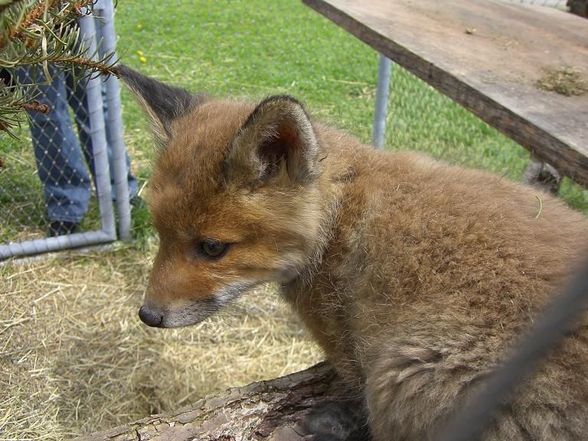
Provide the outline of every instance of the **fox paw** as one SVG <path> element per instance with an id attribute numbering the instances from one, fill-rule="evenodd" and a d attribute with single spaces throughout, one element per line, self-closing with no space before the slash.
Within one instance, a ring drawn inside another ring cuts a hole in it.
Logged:
<path id="1" fill-rule="evenodd" d="M 297 432 L 302 435 L 304 441 L 369 441 L 369 434 L 364 419 L 358 413 L 357 406 L 348 402 L 329 402 L 311 411 L 299 422 Z"/>

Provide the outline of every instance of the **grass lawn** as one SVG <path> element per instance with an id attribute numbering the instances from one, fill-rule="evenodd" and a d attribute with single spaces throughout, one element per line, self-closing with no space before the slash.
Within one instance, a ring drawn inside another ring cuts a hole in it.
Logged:
<path id="1" fill-rule="evenodd" d="M 120 3 L 118 12 L 119 54 L 123 62 L 159 79 L 218 96 L 228 95 L 261 98 L 269 94 L 288 93 L 302 100 L 313 115 L 347 130 L 366 142 L 370 142 L 378 58 L 374 51 L 333 24 L 297 2 L 285 1 L 182 2 L 177 0 L 164 14 L 161 4 Z M 419 150 L 450 162 L 488 169 L 519 181 L 529 156 L 527 151 L 401 68 L 393 71 L 387 138 L 387 148 Z M 144 146 L 148 143 L 145 125 L 137 126 L 137 120 L 144 121 L 136 106 L 126 100 L 125 115 L 128 129 L 133 126 L 132 147 L 146 155 Z M 588 212 L 588 191 L 565 181 L 561 196 L 577 209 Z M 153 24 L 153 15 L 158 16 L 157 24 Z"/>
<path id="2" fill-rule="evenodd" d="M 265 287 L 207 323 L 192 328 L 163 332 L 142 327 L 136 317 L 156 243 L 146 210 L 135 211 L 134 230 L 137 241 L 133 246 L 121 246 L 112 252 L 0 266 L 0 439 L 59 439 L 116 425 L 154 412 L 170 410 L 208 393 L 299 369 L 321 358 L 316 346 L 306 340 L 296 321 L 275 298 L 272 288 Z M 364 141 L 370 141 L 378 57 L 372 50 L 295 0 L 185 1 L 150 2 L 129 0 L 118 2 L 116 20 L 119 58 L 125 63 L 153 77 L 197 91 L 219 96 L 229 95 L 258 99 L 271 94 L 290 94 L 305 102 L 310 113 L 355 134 Z M 389 149 L 416 149 L 453 163 L 485 168 L 519 181 L 529 156 L 525 150 L 403 70 L 394 69 L 387 137 Z M 40 192 L 26 126 L 18 132 L 22 140 L 0 139 L 0 155 L 8 166 L 0 171 L 0 241 L 42 234 L 44 228 Z M 143 183 L 148 179 L 154 154 L 147 122 L 128 92 L 122 92 L 127 143 L 135 173 Z M 588 192 L 565 180 L 561 195 L 572 206 L 588 214 Z M 90 215 L 86 226 L 94 226 L 95 214 Z"/>

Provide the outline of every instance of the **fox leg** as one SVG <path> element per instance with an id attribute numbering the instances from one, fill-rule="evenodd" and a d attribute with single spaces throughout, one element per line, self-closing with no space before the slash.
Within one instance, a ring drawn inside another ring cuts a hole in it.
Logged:
<path id="1" fill-rule="evenodd" d="M 381 353 L 374 360 L 366 377 L 366 397 L 370 428 L 374 441 L 418 441 L 434 439 L 445 425 L 449 417 L 481 389 L 496 363 L 489 362 L 488 353 L 483 346 L 474 344 L 466 350 L 455 352 L 424 348 L 413 345 L 396 345 Z M 545 441 L 552 440 L 579 441 L 585 439 L 588 428 L 588 405 L 581 398 L 587 389 L 588 380 L 582 378 L 581 369 L 566 369 L 554 359 L 544 363 L 536 376 L 525 382 L 514 392 L 512 402 L 501 407 L 481 438 L 485 441 L 511 440 L 516 441 Z"/>
<path id="2" fill-rule="evenodd" d="M 399 441 L 428 440 L 430 436 L 441 418 L 449 413 L 466 385 L 474 381 L 477 376 L 468 370 L 456 371 L 449 370 L 445 372 L 441 369 L 442 355 L 437 351 L 410 345 L 399 345 L 381 353 L 374 361 L 366 377 L 366 397 L 370 426 L 374 441 L 390 440 Z"/>

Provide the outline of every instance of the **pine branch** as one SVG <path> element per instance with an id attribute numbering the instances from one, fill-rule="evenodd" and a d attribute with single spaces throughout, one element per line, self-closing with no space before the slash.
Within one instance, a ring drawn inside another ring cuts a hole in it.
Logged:
<path id="1" fill-rule="evenodd" d="M 49 64 L 58 66 L 63 70 L 72 72 L 80 79 L 96 73 L 106 75 L 114 74 L 115 59 L 112 53 L 101 56 L 95 53 L 90 53 L 82 44 L 79 29 L 76 24 L 78 19 L 92 8 L 94 0 L 0 0 L 0 69 L 11 74 L 14 80 L 16 69 L 24 67 L 31 71 L 46 68 Z M 21 122 L 24 111 L 47 111 L 34 100 L 32 84 L 5 84 L 0 80 L 0 131 L 4 131 L 13 136 L 11 130 Z"/>
<path id="2" fill-rule="evenodd" d="M 0 0 L 0 14 L 1 14 L 8 8 L 13 4 L 23 0 Z"/>
<path id="3" fill-rule="evenodd" d="M 40 20 L 49 8 L 55 7 L 59 0 L 49 0 L 48 2 L 40 1 L 34 8 L 29 11 L 22 20 L 13 27 L 7 29 L 5 33 L 8 35 L 0 39 L 0 50 L 8 44 L 8 43 L 18 39 L 21 39 L 28 29 L 34 24 Z"/>
<path id="4" fill-rule="evenodd" d="M 8 86 L 2 81 L 0 81 L 0 131 L 3 131 L 7 133 L 12 137 L 17 137 L 12 133 L 11 129 L 18 125 L 20 121 L 20 116 L 26 108 L 27 103 L 29 103 L 28 99 L 23 96 L 21 90 L 17 89 L 13 86 Z"/>
<path id="5" fill-rule="evenodd" d="M 72 56 L 70 57 L 63 57 L 54 61 L 54 64 L 58 64 L 63 66 L 72 67 L 80 67 L 85 69 L 89 71 L 98 72 L 103 75 L 116 75 L 116 70 L 114 66 L 115 63 L 109 63 L 110 59 L 99 61 L 94 61 L 91 59 L 86 58 L 77 56 Z M 111 57 L 115 54 L 111 54 L 110 57 Z"/>

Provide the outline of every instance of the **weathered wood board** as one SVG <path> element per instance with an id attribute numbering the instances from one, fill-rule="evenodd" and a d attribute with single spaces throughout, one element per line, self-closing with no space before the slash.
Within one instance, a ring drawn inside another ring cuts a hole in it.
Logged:
<path id="1" fill-rule="evenodd" d="M 588 85 L 588 21 L 572 14 L 546 7 L 506 3 L 490 0 L 302 0 L 308 5 L 468 109 L 580 184 L 588 187 L 588 90 L 578 95 L 567 96 L 544 89 L 538 85 L 548 74 L 564 69 L 578 77 L 572 82 L 581 89 Z"/>

